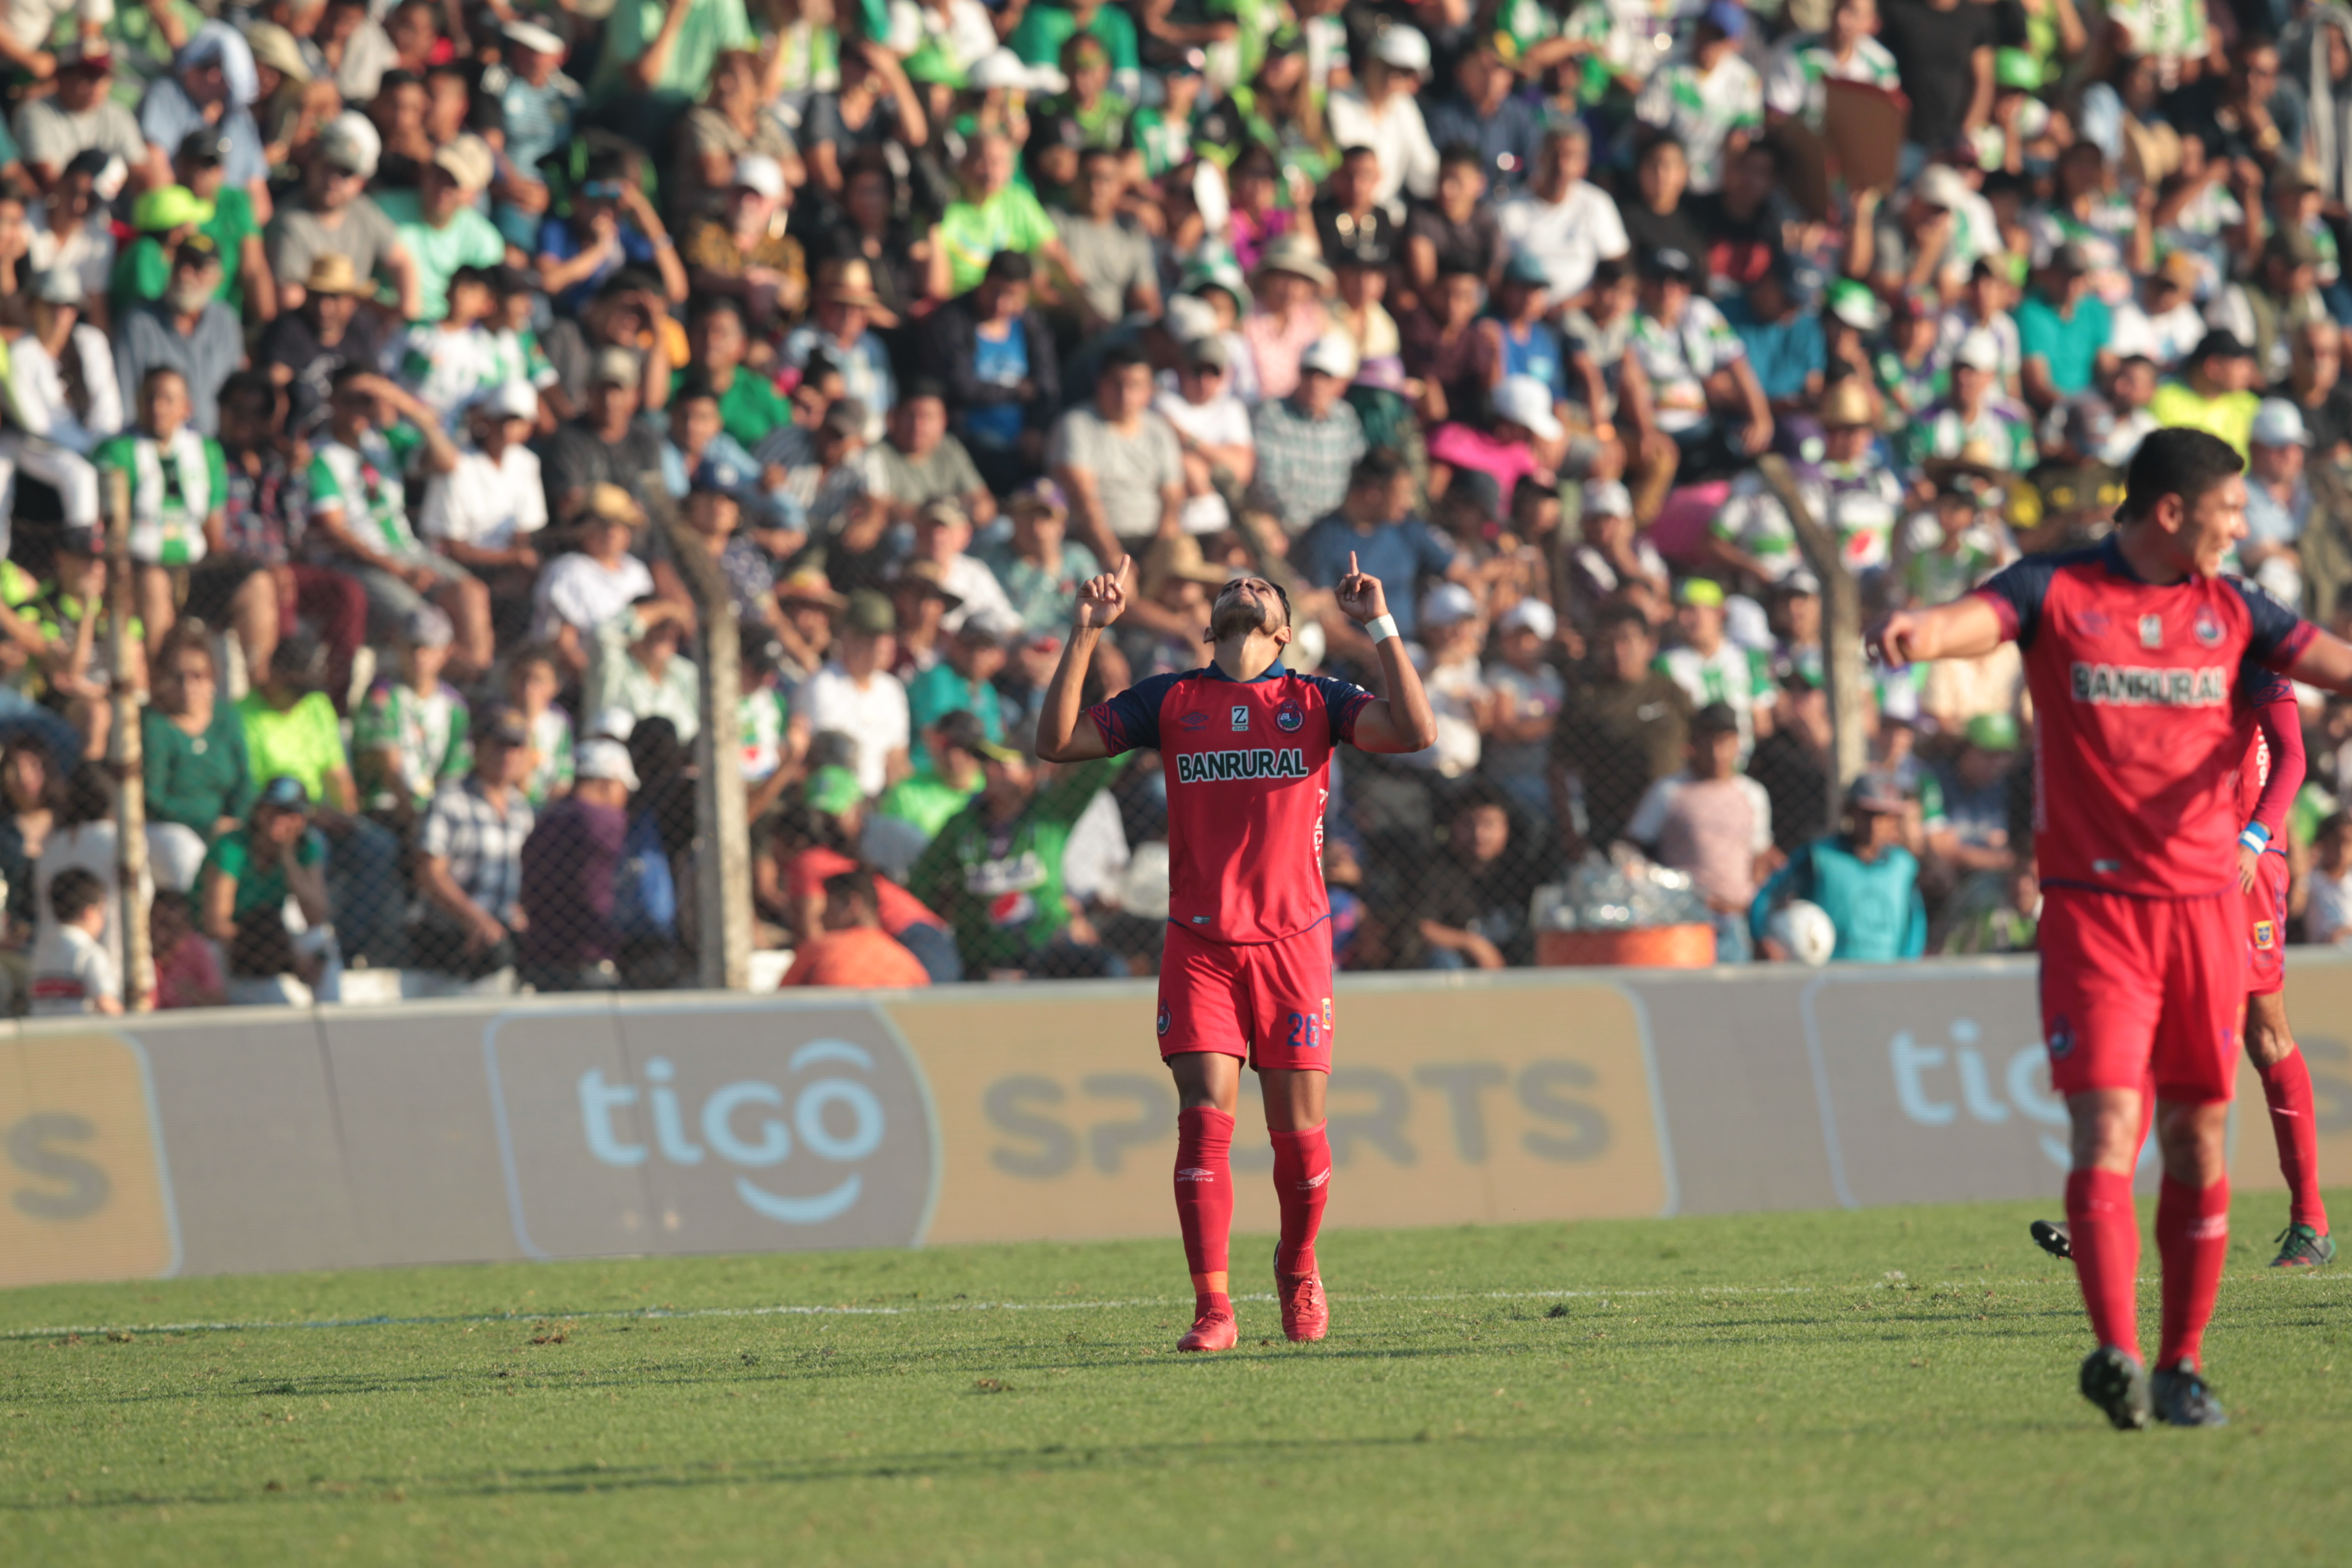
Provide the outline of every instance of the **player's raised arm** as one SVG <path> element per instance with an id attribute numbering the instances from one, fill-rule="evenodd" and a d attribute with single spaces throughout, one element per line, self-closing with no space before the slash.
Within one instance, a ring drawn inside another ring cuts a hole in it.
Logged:
<path id="1" fill-rule="evenodd" d="M 1970 594 L 1933 608 L 1898 610 L 1882 618 L 1865 637 L 1867 647 L 1894 667 L 1947 658 L 1974 658 L 1991 652 L 2010 635 L 2000 610 L 1983 595 Z"/>
<path id="2" fill-rule="evenodd" d="M 1079 762 L 1112 756 L 1114 749 L 1094 722 L 1082 717 L 1081 699 L 1086 671 L 1103 632 L 1124 611 L 1134 568 L 1131 557 L 1122 557 L 1116 572 L 1094 577 L 1082 585 L 1077 595 L 1073 628 L 1046 690 L 1037 727 L 1034 750 L 1040 761 Z"/>
<path id="3" fill-rule="evenodd" d="M 1418 672 L 1404 651 L 1405 645 L 1387 610 L 1383 588 L 1378 579 L 1360 572 L 1351 551 L 1349 571 L 1337 584 L 1337 599 L 1342 611 L 1363 626 L 1372 639 L 1381 665 L 1387 696 L 1366 704 L 1355 717 L 1352 742 L 1364 752 L 1405 754 L 1423 750 L 1436 741 L 1434 716 Z"/>

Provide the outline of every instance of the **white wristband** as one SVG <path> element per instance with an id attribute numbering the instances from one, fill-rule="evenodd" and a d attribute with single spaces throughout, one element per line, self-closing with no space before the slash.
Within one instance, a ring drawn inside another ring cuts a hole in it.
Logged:
<path id="1" fill-rule="evenodd" d="M 1364 624 L 1365 632 L 1375 645 L 1386 639 L 1398 637 L 1400 634 L 1392 615 L 1383 614 Z"/>

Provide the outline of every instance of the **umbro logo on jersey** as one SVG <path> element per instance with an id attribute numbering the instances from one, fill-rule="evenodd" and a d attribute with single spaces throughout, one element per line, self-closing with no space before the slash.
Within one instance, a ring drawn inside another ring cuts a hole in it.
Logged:
<path id="1" fill-rule="evenodd" d="M 1237 732 L 1249 730 L 1250 709 L 1244 705 L 1234 705 L 1231 710 L 1231 729 Z"/>
<path id="2" fill-rule="evenodd" d="M 2192 669 L 2119 666 L 2077 662 L 2072 666 L 2072 694 L 2075 700 L 2099 705 L 2189 707 L 2224 706 L 2229 700 L 2229 671 L 2217 666 Z"/>
<path id="3" fill-rule="evenodd" d="M 1189 730 L 1205 729 L 1210 721 L 1206 714 L 1192 710 L 1182 715 L 1179 721 L 1180 727 Z"/>
<path id="4" fill-rule="evenodd" d="M 1302 750 L 1297 748 L 1272 749 L 1259 748 L 1178 752 L 1178 783 L 1186 784 L 1271 778 L 1307 778 L 1308 774 Z"/>

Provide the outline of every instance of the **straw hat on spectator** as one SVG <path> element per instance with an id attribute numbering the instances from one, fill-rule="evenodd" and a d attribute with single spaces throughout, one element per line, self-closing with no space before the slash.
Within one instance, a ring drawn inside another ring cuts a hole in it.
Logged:
<path id="1" fill-rule="evenodd" d="M 822 569 L 805 565 L 794 571 L 777 588 L 779 602 L 786 604 L 796 603 L 816 605 L 836 614 L 847 609 L 848 599 L 834 589 Z"/>
<path id="2" fill-rule="evenodd" d="M 898 316 L 887 309 L 875 289 L 870 266 L 864 258 L 851 258 L 826 262 L 819 270 L 815 299 L 820 303 L 835 303 L 865 310 L 875 323 L 886 328 L 897 326 Z"/>
<path id="3" fill-rule="evenodd" d="M 595 484 L 591 488 L 586 509 L 589 518 L 634 528 L 641 519 L 641 512 L 635 501 L 624 488 L 608 482 Z"/>
<path id="4" fill-rule="evenodd" d="M 1875 418 L 1870 394 L 1858 377 L 1848 376 L 1838 380 L 1823 395 L 1816 416 L 1824 430 L 1874 426 Z"/>
<path id="5" fill-rule="evenodd" d="M 246 40 L 256 64 L 277 69 L 287 80 L 307 86 L 313 79 L 311 71 L 302 57 L 297 41 L 287 29 L 275 24 L 259 22 L 249 25 L 246 33 Z"/>
<path id="6" fill-rule="evenodd" d="M 477 194 L 488 188 L 495 176 L 495 157 L 488 143 L 478 136 L 468 133 L 460 135 L 436 152 L 432 162 L 434 167 L 447 175 L 462 191 Z"/>
<path id="7" fill-rule="evenodd" d="M 351 258 L 341 253 L 327 252 L 315 257 L 302 285 L 308 293 L 335 295 L 357 295 L 364 291 Z"/>
<path id="8" fill-rule="evenodd" d="M 1147 553 L 1141 577 L 1141 591 L 1146 597 L 1156 597 L 1171 582 L 1192 581 L 1212 587 L 1222 586 L 1232 575 L 1225 567 L 1207 562 L 1197 536 L 1178 534 L 1157 539 Z"/>
<path id="9" fill-rule="evenodd" d="M 1302 235 L 1284 235 L 1265 247 L 1251 277 L 1253 285 L 1269 272 L 1282 272 L 1303 278 L 1314 283 L 1319 291 L 1328 292 L 1335 287 L 1335 275 L 1320 256 L 1311 240 Z"/>

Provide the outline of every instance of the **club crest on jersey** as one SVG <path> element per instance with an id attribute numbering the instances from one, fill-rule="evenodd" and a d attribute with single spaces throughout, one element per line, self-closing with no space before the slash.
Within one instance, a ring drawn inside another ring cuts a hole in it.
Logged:
<path id="1" fill-rule="evenodd" d="M 1301 729 L 1305 721 L 1303 710 L 1296 701 L 1286 701 L 1276 710 L 1275 721 L 1279 730 L 1285 732 L 1295 732 Z"/>
<path id="2" fill-rule="evenodd" d="M 2274 946 L 2274 925 L 2271 921 L 2261 921 L 2254 922 L 2252 929 L 2253 946 L 2259 951 L 2268 952 Z"/>
<path id="3" fill-rule="evenodd" d="M 2047 1047 L 2050 1055 L 2053 1059 L 2063 1059 L 2071 1053 L 2075 1042 L 2070 1021 L 2063 1014 L 2053 1021 L 2048 1033 Z"/>
<path id="4" fill-rule="evenodd" d="M 1264 779 L 1303 779 L 1309 775 L 1299 748 L 1259 748 L 1178 752 L 1178 783 L 1186 784 Z"/>
<path id="5" fill-rule="evenodd" d="M 2192 625 L 2192 632 L 2199 642 L 2208 647 L 2218 647 L 2225 634 L 2219 619 L 2209 606 L 2200 608 Z"/>
<path id="6" fill-rule="evenodd" d="M 1250 709 L 1245 705 L 1234 705 L 1231 710 L 1231 729 L 1235 732 L 1245 731 L 1249 729 Z"/>
<path id="7" fill-rule="evenodd" d="M 2138 635 L 2142 647 L 2149 649 L 2158 649 L 2163 646 L 2163 626 L 2161 615 L 2150 614 L 2142 616 L 2138 622 Z"/>
<path id="8" fill-rule="evenodd" d="M 1323 1000 L 1323 1026 L 1327 1035 L 1331 1031 L 1333 1024 L 1333 1005 L 1331 998 L 1326 996 Z"/>

